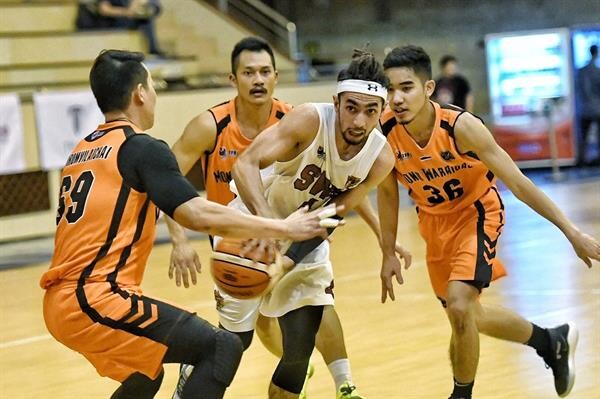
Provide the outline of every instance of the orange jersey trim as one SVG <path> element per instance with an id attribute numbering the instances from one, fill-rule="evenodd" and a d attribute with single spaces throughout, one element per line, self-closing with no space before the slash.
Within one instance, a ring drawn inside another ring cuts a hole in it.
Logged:
<path id="1" fill-rule="evenodd" d="M 252 140 L 243 135 L 238 122 L 235 109 L 235 99 L 226 102 L 209 109 L 214 118 L 217 129 L 217 134 L 214 147 L 211 152 L 203 154 L 202 159 L 203 174 L 207 199 L 225 205 L 236 197 L 229 189 L 229 183 L 232 179 L 231 172 L 233 165 L 241 153 L 251 144 Z M 265 128 L 269 127 L 278 122 L 292 107 L 288 104 L 274 98 L 270 115 Z"/>

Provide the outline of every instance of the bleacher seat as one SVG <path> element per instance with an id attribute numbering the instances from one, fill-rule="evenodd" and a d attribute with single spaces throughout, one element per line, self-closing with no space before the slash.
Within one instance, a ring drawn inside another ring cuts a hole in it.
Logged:
<path id="1" fill-rule="evenodd" d="M 0 92 L 14 91 L 24 94 L 46 88 L 74 88 L 87 86 L 89 70 L 93 60 L 102 49 L 113 48 L 145 52 L 146 45 L 142 35 L 137 31 L 113 30 L 77 31 L 74 26 L 77 10 L 77 0 L 68 0 L 45 2 L 38 0 L 0 0 Z M 194 56 L 189 55 L 176 59 L 149 59 L 147 64 L 156 79 L 171 79 L 181 81 L 185 75 L 198 75 L 198 65 Z"/>

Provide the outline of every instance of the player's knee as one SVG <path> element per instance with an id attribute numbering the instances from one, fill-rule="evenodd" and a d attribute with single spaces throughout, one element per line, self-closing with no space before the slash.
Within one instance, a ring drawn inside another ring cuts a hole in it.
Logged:
<path id="1" fill-rule="evenodd" d="M 244 351 L 249 348 L 252 342 L 253 338 L 253 331 L 249 331 L 245 332 L 235 332 L 234 334 L 239 338 L 242 345 Z"/>
<path id="2" fill-rule="evenodd" d="M 472 314 L 472 309 L 471 305 L 468 300 L 461 298 L 453 298 L 448 298 L 446 311 L 454 332 L 459 334 L 463 333 L 467 324 L 471 322 Z"/>
<path id="3" fill-rule="evenodd" d="M 146 392 L 148 398 L 154 398 L 154 397 L 159 390 L 163 380 L 164 376 L 164 370 L 161 370 L 161 372 L 158 377 L 153 380 L 150 380 L 145 386 L 145 394 Z M 139 396 L 142 397 L 147 397 L 145 396 Z"/>
<path id="4" fill-rule="evenodd" d="M 226 328 L 221 324 L 219 322 L 219 328 L 225 331 L 235 334 L 241 340 L 243 347 L 244 351 L 249 348 L 253 340 L 254 330 L 247 331 L 241 332 L 237 332 L 231 331 Z"/>
<path id="5" fill-rule="evenodd" d="M 162 370 L 158 377 L 153 380 L 146 376 L 140 373 L 135 373 L 128 377 L 114 393 L 111 397 L 111 399 L 149 399 L 153 398 L 159 390 L 163 380 L 164 374 L 164 370 Z"/>
<path id="6" fill-rule="evenodd" d="M 227 386 L 231 383 L 239 365 L 244 349 L 242 342 L 238 335 L 224 330 L 217 330 L 215 337 L 214 378 Z"/>
<path id="7" fill-rule="evenodd" d="M 320 323 L 314 323 L 314 329 L 311 328 L 306 330 L 297 329 L 293 329 L 288 326 L 285 328 L 283 353 L 282 360 L 288 363 L 293 363 L 307 361 L 311 355 L 315 345 L 317 330 Z"/>
<path id="8" fill-rule="evenodd" d="M 304 382 L 306 374 L 306 370 L 308 365 L 308 359 L 301 361 L 293 361 L 282 359 L 279 364 L 273 376 L 272 381 L 274 385 L 288 392 L 297 394 L 301 392 Z"/>
<path id="9" fill-rule="evenodd" d="M 307 361 L 309 360 L 311 355 L 314 348 L 315 342 L 314 338 L 312 339 L 306 338 L 290 343 L 284 347 L 283 353 L 282 360 L 287 363 L 295 363 Z"/>

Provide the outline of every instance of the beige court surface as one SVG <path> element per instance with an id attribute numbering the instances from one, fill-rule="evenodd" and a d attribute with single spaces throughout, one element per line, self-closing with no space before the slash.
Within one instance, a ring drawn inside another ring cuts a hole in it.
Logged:
<path id="1" fill-rule="evenodd" d="M 452 380 L 447 351 L 450 330 L 443 311 L 431 292 L 424 262 L 424 245 L 417 231 L 414 210 L 402 208 L 398 238 L 413 252 L 413 266 L 404 273 L 405 285 L 396 288 L 397 301 L 380 304 L 379 256 L 377 242 L 364 223 L 356 217 L 349 218 L 347 225 L 334 234 L 332 256 L 335 273 L 336 306 L 343 323 L 355 381 L 361 393 L 368 399 L 393 398 L 446 399 L 450 393 Z M 580 339 L 576 357 L 577 373 L 575 388 L 569 397 L 576 399 L 600 399 L 600 263 L 590 270 L 576 258 L 569 244 L 559 231 L 509 194 L 504 193 L 507 216 L 506 228 L 500 240 L 499 256 L 507 265 L 510 275 L 483 292 L 482 302 L 505 305 L 541 326 L 552 326 L 571 319 L 580 327 Z M 118 383 L 99 377 L 92 366 L 80 355 L 60 345 L 49 336 L 43 323 L 41 309 L 42 291 L 38 286 L 39 276 L 47 266 L 43 264 L 0 272 L 0 398 L 108 398 Z M 480 362 L 473 398 L 555 399 L 551 373 L 530 347 L 499 341 L 482 336 Z M 155 246 L 149 261 L 143 286 L 146 294 L 167 299 L 196 310 L 203 317 L 216 324 L 208 264 L 209 245 L 205 239 L 194 242 L 205 268 L 198 285 L 188 289 L 178 288 L 167 276 L 170 245 Z M 544 189 L 583 230 L 600 238 L 600 179 L 544 185 Z M 264 349 L 256 338 L 245 354 L 235 379 L 225 398 L 265 399 L 268 384 L 277 360 Z M 309 399 L 335 398 L 330 374 L 316 351 L 312 356 L 316 372 L 309 385 Z M 177 366 L 167 365 L 164 383 L 156 398 L 170 398 L 177 378 Z"/>

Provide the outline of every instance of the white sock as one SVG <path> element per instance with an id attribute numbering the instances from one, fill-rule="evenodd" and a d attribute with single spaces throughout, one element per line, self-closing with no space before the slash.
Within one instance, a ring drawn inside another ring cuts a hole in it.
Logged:
<path id="1" fill-rule="evenodd" d="M 340 386 L 346 382 L 352 383 L 352 376 L 350 367 L 350 363 L 348 359 L 339 359 L 332 362 L 328 365 L 329 370 L 334 380 L 336 386 L 336 390 L 338 390 Z"/>

